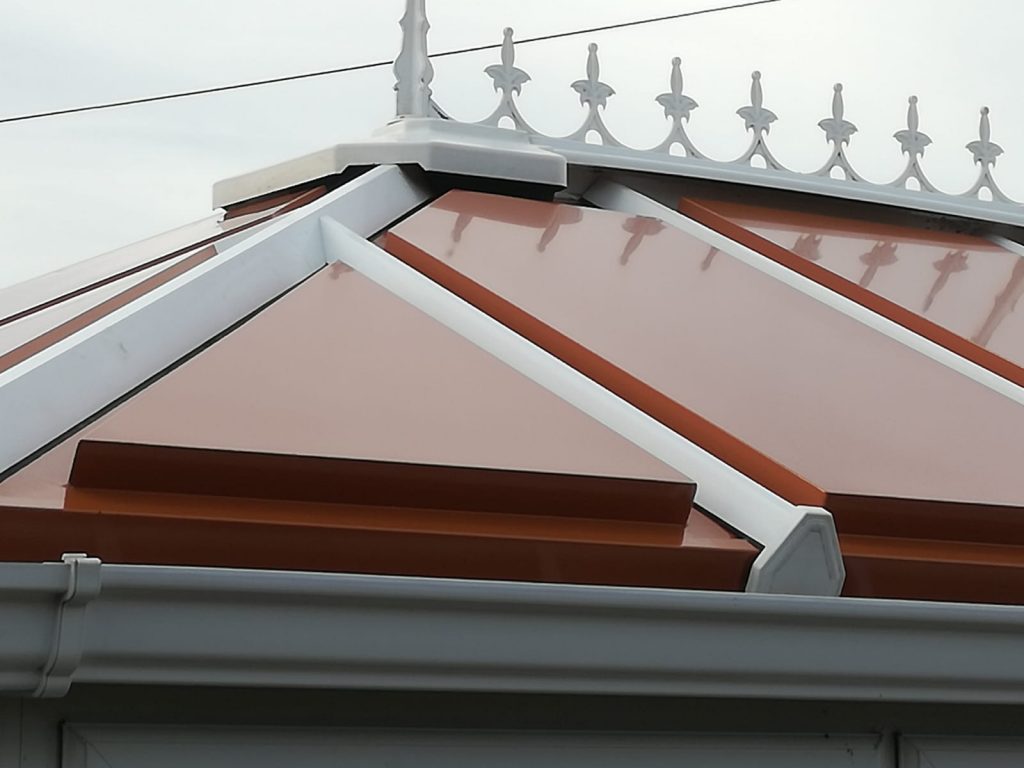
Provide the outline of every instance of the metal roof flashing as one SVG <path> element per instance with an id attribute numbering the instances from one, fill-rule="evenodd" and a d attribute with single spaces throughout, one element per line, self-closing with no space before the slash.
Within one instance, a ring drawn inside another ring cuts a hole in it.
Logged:
<path id="1" fill-rule="evenodd" d="M 581 126 L 566 137 L 549 137 L 532 128 L 520 111 L 517 100 L 531 76 L 516 66 L 512 28 L 505 28 L 499 62 L 484 69 L 500 99 L 488 118 L 473 125 L 449 119 L 433 104 L 430 84 L 435 74 L 428 54 L 426 0 L 408 0 L 402 21 L 403 45 L 394 65 L 397 97 L 397 119 L 376 132 L 369 140 L 343 144 L 215 184 L 213 194 L 214 206 L 226 206 L 342 172 L 352 165 L 415 164 L 428 171 L 565 188 L 569 168 L 623 171 L 790 191 L 1001 225 L 1024 227 L 1024 207 L 1004 194 L 996 182 L 992 171 L 1004 148 L 992 141 L 989 107 L 981 108 L 978 138 L 965 145 L 979 171 L 975 183 L 962 194 L 949 194 L 936 188 L 927 177 L 921 161 L 932 139 L 920 130 L 917 96 L 909 97 L 906 127 L 893 134 L 907 160 L 903 169 L 891 182 L 878 183 L 865 179 L 851 165 L 846 151 L 858 127 L 846 119 L 842 83 L 834 85 L 830 115 L 818 123 L 831 150 L 823 165 L 811 174 L 788 170 L 770 151 L 767 136 L 778 115 L 765 107 L 761 72 L 752 72 L 749 104 L 736 110 L 751 138 L 747 149 L 736 159 L 718 160 L 701 153 L 687 134 L 686 126 L 699 103 L 685 93 L 680 58 L 672 59 L 668 90 L 655 98 L 670 126 L 665 140 L 651 149 L 634 149 L 615 138 L 602 117 L 615 90 L 602 80 L 597 44 L 589 44 L 585 77 L 571 84 L 586 112 Z"/>

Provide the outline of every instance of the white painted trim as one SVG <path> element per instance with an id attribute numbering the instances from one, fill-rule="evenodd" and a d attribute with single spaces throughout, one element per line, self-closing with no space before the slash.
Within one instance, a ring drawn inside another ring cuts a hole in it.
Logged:
<path id="1" fill-rule="evenodd" d="M 853 301 L 749 248 L 621 183 L 607 179 L 599 179 L 584 192 L 585 199 L 601 208 L 657 218 L 793 288 L 808 296 L 989 389 L 998 393 L 1019 404 L 1024 404 L 1024 388 L 891 320 Z"/>
<path id="2" fill-rule="evenodd" d="M 1018 242 L 1001 236 L 997 236 L 993 235 L 988 238 L 991 242 L 1024 258 L 1024 246 Z"/>
<path id="3" fill-rule="evenodd" d="M 302 183 L 339 174 L 348 168 L 381 164 L 416 165 L 423 170 L 459 175 L 494 178 L 561 188 L 567 184 L 567 163 L 561 155 L 533 145 L 526 133 L 432 118 L 405 117 L 397 119 L 378 130 L 367 140 L 338 145 L 260 170 L 217 182 L 213 189 L 213 206 L 221 207 L 292 187 Z"/>
<path id="4" fill-rule="evenodd" d="M 1024 607 L 994 606 L 543 584 L 103 564 L 101 592 L 89 605 L 80 664 L 74 674 L 75 684 L 196 685 L 742 697 L 839 701 L 1024 703 Z M 24 695 L 34 690 L 47 655 L 58 602 L 67 585 L 60 564 L 0 564 L 0 691 Z"/>
<path id="5" fill-rule="evenodd" d="M 288 214 L 241 242 L 38 354 L 0 374 L 0 472 L 6 470 L 290 288 L 325 264 L 318 219 L 326 214 L 346 223 L 365 237 L 375 233 L 430 198 L 426 189 L 397 167 L 385 166 L 374 170 L 302 208 Z"/>
<path id="6" fill-rule="evenodd" d="M 699 505 L 764 547 L 750 574 L 748 585 L 750 591 L 836 595 L 842 587 L 845 574 L 832 517 L 823 509 L 794 506 L 572 368 L 366 240 L 326 213 L 322 220 L 324 247 L 329 259 L 342 261 L 402 298 L 695 481 Z"/>

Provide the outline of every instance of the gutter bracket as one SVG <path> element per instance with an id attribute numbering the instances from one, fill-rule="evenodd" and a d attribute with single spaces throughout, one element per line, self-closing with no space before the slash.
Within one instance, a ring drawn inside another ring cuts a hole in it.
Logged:
<path id="1" fill-rule="evenodd" d="M 41 678 L 33 696 L 39 698 L 63 697 L 69 690 L 73 675 L 81 660 L 85 630 L 85 615 L 88 604 L 98 597 L 101 587 L 101 560 L 82 553 L 65 553 L 61 559 L 68 567 L 68 585 L 58 608 L 50 655 L 43 668 Z"/>

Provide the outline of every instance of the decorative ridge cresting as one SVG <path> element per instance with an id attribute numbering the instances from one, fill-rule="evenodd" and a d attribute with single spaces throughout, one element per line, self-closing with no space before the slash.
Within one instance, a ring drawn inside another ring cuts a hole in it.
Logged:
<path id="1" fill-rule="evenodd" d="M 832 149 L 829 157 L 816 172 L 803 173 L 786 168 L 770 151 L 767 139 L 771 126 L 779 117 L 765 106 L 761 72 L 754 71 L 751 78 L 750 103 L 737 110 L 751 136 L 749 147 L 733 161 L 712 160 L 698 149 L 687 134 L 686 125 L 699 103 L 684 92 L 681 58 L 672 59 L 668 91 L 655 97 L 671 124 L 665 141 L 650 149 L 632 149 L 615 138 L 604 122 L 602 112 L 615 92 L 611 86 L 601 81 L 598 45 L 591 43 L 588 48 L 585 78 L 571 84 L 587 111 L 582 125 L 566 137 L 546 136 L 532 127 L 523 117 L 516 100 L 532 77 L 515 65 L 514 32 L 506 27 L 501 48 L 501 62 L 485 69 L 500 97 L 496 110 L 480 124 L 513 128 L 547 140 L 586 142 L 590 134 L 597 134 L 602 146 L 628 150 L 641 155 L 661 155 L 677 160 L 680 164 L 693 163 L 717 166 L 745 166 L 755 168 L 754 157 L 760 157 L 766 169 L 799 177 L 818 177 L 834 179 L 833 173 L 837 168 L 846 182 L 875 187 L 891 187 L 910 192 L 953 198 L 1018 205 L 1001 191 L 993 176 L 993 166 L 1004 149 L 991 140 L 989 107 L 981 108 L 979 139 L 966 145 L 980 169 L 978 178 L 971 188 L 959 195 L 941 192 L 928 180 L 921 165 L 921 158 L 932 141 L 919 127 L 918 97 L 909 97 L 906 128 L 893 134 L 907 158 L 906 168 L 891 182 L 880 184 L 868 181 L 853 169 L 845 150 L 858 128 L 846 118 L 842 84 L 835 84 L 832 96 L 831 115 L 818 123 Z M 680 154 L 673 154 L 673 147 L 679 147 Z M 986 190 L 990 198 L 982 197 Z"/>
<path id="2" fill-rule="evenodd" d="M 428 171 L 501 179 L 565 189 L 572 167 L 684 177 L 825 196 L 1009 226 L 1024 232 L 1024 205 L 1009 198 L 995 181 L 994 166 L 1004 149 L 993 141 L 989 108 L 982 108 L 977 139 L 965 145 L 978 169 L 977 178 L 967 191 L 955 194 L 938 189 L 927 176 L 921 159 L 933 140 L 921 130 L 917 96 L 909 98 L 905 127 L 892 134 L 905 156 L 905 165 L 894 179 L 881 183 L 862 177 L 846 154 L 859 129 L 846 116 L 842 84 L 832 89 L 830 114 L 818 122 L 830 151 L 822 165 L 810 173 L 786 168 L 769 147 L 769 133 L 780 117 L 767 106 L 761 72 L 752 72 L 749 103 L 736 110 L 749 135 L 749 143 L 740 156 L 726 161 L 710 157 L 692 142 L 687 129 L 698 102 L 685 88 L 681 58 L 672 58 L 667 91 L 654 97 L 669 126 L 664 139 L 652 148 L 632 148 L 619 140 L 605 122 L 605 111 L 616 92 L 602 77 L 598 45 L 588 45 L 584 77 L 570 84 L 585 111 L 581 125 L 567 136 L 547 136 L 534 127 L 520 109 L 519 98 L 532 77 L 517 64 L 513 29 L 504 31 L 499 62 L 484 68 L 498 96 L 494 110 L 480 123 L 452 119 L 435 105 L 430 87 L 435 77 L 429 54 L 426 0 L 406 0 L 401 24 L 403 44 L 394 65 L 397 117 L 364 141 L 349 142 L 215 184 L 214 205 L 231 204 L 339 173 L 351 165 L 414 164 Z"/>

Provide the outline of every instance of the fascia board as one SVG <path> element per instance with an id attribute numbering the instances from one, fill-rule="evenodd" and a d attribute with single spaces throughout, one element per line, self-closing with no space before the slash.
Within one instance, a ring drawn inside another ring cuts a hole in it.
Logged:
<path id="1" fill-rule="evenodd" d="M 764 548 L 751 570 L 747 585 L 748 591 L 795 594 L 838 595 L 846 576 L 833 519 L 826 510 L 789 503 L 544 350 L 326 215 L 322 220 L 327 258 L 344 262 L 525 375 L 698 483 L 696 503 Z"/>
<path id="2" fill-rule="evenodd" d="M 34 356 L 0 374 L 1 473 L 22 460 L 297 284 L 326 263 L 318 219 L 326 213 L 343 221 L 366 238 L 430 199 L 428 190 L 396 166 L 381 166 L 244 239 L 216 256 Z"/>
<path id="3" fill-rule="evenodd" d="M 74 674 L 75 683 L 197 685 L 696 696 L 816 700 L 975 703 L 1024 703 L 1024 608 L 892 601 L 388 577 L 164 567 L 102 565 L 102 592 L 89 604 L 80 663 Z M 24 694 L 35 688 L 62 585 L 45 594 L 28 585 L 0 592 L 0 611 L 6 631 L 0 635 L 0 685 L 4 691 Z M 0 565 L 0 584 L 12 569 L 65 567 Z M 37 651 L 24 647 L 29 641 L 43 643 Z"/>

